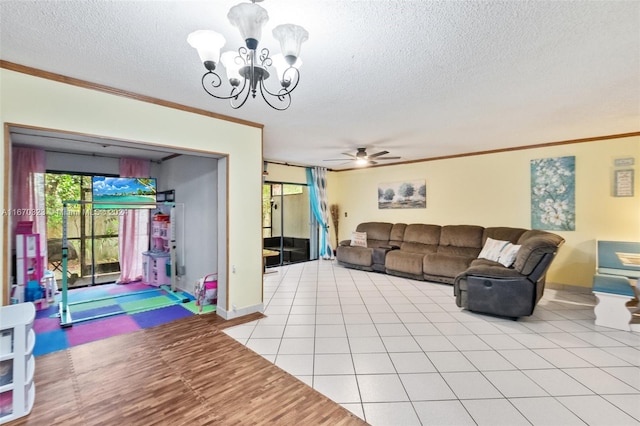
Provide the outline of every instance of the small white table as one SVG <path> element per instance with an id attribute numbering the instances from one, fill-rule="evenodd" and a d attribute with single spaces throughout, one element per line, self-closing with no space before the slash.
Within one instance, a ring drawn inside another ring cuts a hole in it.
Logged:
<path id="1" fill-rule="evenodd" d="M 598 302 L 594 310 L 596 317 L 595 324 L 599 326 L 607 327 L 625 331 L 640 331 L 640 324 L 631 324 L 632 314 L 637 308 L 631 310 L 625 305 L 630 301 L 636 298 L 635 288 L 631 285 L 630 280 L 626 277 L 613 275 L 597 274 L 594 276 L 592 292 L 597 297 Z"/>

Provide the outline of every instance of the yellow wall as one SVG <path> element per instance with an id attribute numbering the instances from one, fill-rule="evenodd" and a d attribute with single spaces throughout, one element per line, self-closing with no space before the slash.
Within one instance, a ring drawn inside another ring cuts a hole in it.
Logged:
<path id="1" fill-rule="evenodd" d="M 297 183 L 305 185 L 307 184 L 306 171 L 306 167 L 290 166 L 274 163 L 268 163 L 268 174 L 265 178 L 266 181 L 289 183 Z"/>
<path id="2" fill-rule="evenodd" d="M 228 255 L 229 265 L 235 265 L 235 273 L 229 270 L 229 307 L 236 305 L 238 310 L 260 306 L 262 301 L 261 211 L 262 129 L 179 110 L 32 76 L 0 68 L 0 122 L 20 125 L 33 126 L 145 143 L 219 153 L 228 156 Z M 2 164 L 9 164 L 2 151 Z M 4 172 L 0 177 L 4 189 Z M 3 271 L 2 275 L 6 280 L 8 271 Z M 207 212 L 203 210 L 202 214 L 205 221 Z M 222 268 L 228 265 L 218 265 Z"/>
<path id="3" fill-rule="evenodd" d="M 634 241 L 640 241 L 640 178 L 638 174 L 640 159 L 640 137 L 624 138 L 562 145 L 408 164 L 329 173 L 328 182 L 329 204 L 339 204 L 341 215 L 339 227 L 340 239 L 348 239 L 358 223 L 366 221 L 381 221 L 411 223 L 452 224 L 475 224 L 483 226 L 506 226 L 530 228 L 530 159 L 567 156 L 576 156 L 576 230 L 569 232 L 553 231 L 565 238 L 566 242 L 549 270 L 548 282 L 590 287 L 595 266 L 595 241 L 599 239 Z M 427 209 L 414 209 L 379 210 L 377 206 L 377 184 L 381 183 L 425 179 L 427 188 Z M 635 197 L 612 197 L 614 158 L 635 157 Z"/>

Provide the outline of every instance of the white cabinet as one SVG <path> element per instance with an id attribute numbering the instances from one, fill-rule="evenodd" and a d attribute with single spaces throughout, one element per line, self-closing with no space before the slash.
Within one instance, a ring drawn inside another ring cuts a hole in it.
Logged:
<path id="1" fill-rule="evenodd" d="M 29 414 L 33 407 L 35 396 L 35 385 L 34 381 L 35 363 L 33 352 L 36 337 L 33 328 L 33 324 L 35 317 L 35 305 L 29 302 L 0 307 L 0 424 L 2 424 Z"/>
<path id="2" fill-rule="evenodd" d="M 162 252 L 156 252 L 148 251 L 143 253 L 143 283 L 156 286 L 171 285 L 171 273 L 170 268 L 171 262 L 170 253 Z"/>

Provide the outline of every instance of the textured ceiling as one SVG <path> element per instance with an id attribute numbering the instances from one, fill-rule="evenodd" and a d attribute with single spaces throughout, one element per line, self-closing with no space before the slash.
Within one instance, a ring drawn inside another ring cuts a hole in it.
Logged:
<path id="1" fill-rule="evenodd" d="M 271 36 L 271 28 L 287 21 L 304 26 L 310 33 L 309 41 L 302 45 L 301 85 L 294 91 L 291 109 L 283 112 L 273 111 L 258 97 L 239 110 L 205 94 L 199 83 L 204 69 L 196 53 L 185 41 L 189 32 L 199 29 L 215 29 L 227 38 L 226 50 L 241 45 L 240 35 L 226 20 L 227 10 L 239 0 L 181 1 L 1 1 L 0 6 L 0 57 L 5 60 L 121 89 L 264 124 L 264 159 L 303 165 L 322 165 L 337 169 L 354 166 L 322 160 L 341 157 L 341 152 L 355 152 L 357 147 L 367 147 L 369 153 L 386 150 L 403 161 L 628 132 L 640 131 L 640 1 L 431 1 L 267 0 L 261 4 L 271 15 L 260 46 L 279 51 Z"/>

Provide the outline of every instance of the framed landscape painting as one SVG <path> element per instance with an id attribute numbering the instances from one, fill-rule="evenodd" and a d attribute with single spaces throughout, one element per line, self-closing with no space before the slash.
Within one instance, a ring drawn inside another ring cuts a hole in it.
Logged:
<path id="1" fill-rule="evenodd" d="M 384 209 L 415 208 L 426 208 L 426 180 L 414 180 L 412 181 L 404 181 L 400 182 L 379 184 L 378 189 L 378 209 Z"/>
<path id="2" fill-rule="evenodd" d="M 575 156 L 560 157 L 531 160 L 531 225 L 532 229 L 544 230 L 575 231 Z"/>

